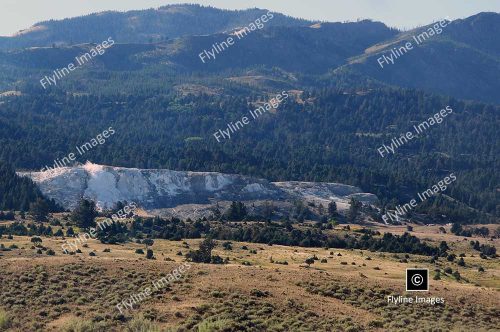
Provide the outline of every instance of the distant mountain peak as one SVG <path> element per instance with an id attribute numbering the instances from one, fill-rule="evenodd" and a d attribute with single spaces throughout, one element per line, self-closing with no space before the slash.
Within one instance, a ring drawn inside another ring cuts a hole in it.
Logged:
<path id="1" fill-rule="evenodd" d="M 0 38 L 0 49 L 22 48 L 32 46 L 70 45 L 84 43 L 99 43 L 111 36 L 121 43 L 142 43 L 159 42 L 167 39 L 193 35 L 207 35 L 231 30 L 239 26 L 246 26 L 263 15 L 268 10 L 256 8 L 241 10 L 228 10 L 189 4 L 163 6 L 156 9 L 135 10 L 126 12 L 108 11 L 59 20 L 50 20 L 37 23 L 31 27 L 20 31 L 13 36 Z M 264 27 L 277 26 L 306 26 L 314 23 L 313 22 L 286 16 L 282 14 L 276 13 L 273 19 L 266 23 Z"/>

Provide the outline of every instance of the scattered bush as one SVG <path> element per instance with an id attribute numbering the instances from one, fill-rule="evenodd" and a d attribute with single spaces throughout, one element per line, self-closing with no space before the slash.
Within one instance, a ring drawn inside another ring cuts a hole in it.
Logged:
<path id="1" fill-rule="evenodd" d="M 69 237 L 73 237 L 75 235 L 74 231 L 72 227 L 69 227 L 66 232 L 66 236 Z"/>
<path id="2" fill-rule="evenodd" d="M 143 255 L 144 253 L 143 249 L 139 249 L 141 248 L 135 250 L 136 255 L 137 254 L 139 254 Z"/>
<path id="3" fill-rule="evenodd" d="M 271 294 L 267 291 L 262 291 L 257 289 L 253 289 L 250 291 L 250 295 L 261 298 L 262 297 L 267 297 Z"/>
<path id="4" fill-rule="evenodd" d="M 226 259 L 226 261 L 225 261 L 218 255 L 214 255 L 216 256 L 212 256 L 211 259 L 210 263 L 215 264 L 224 264 L 224 262 L 227 262 L 230 260 Z"/>
<path id="5" fill-rule="evenodd" d="M 154 259 L 154 254 L 152 249 L 147 249 L 146 258 L 147 259 Z"/>
<path id="6" fill-rule="evenodd" d="M 465 262 L 462 256 L 457 263 L 458 265 L 463 267 L 464 265 L 465 267 Z"/>
<path id="7" fill-rule="evenodd" d="M 71 321 L 61 329 L 64 332 L 84 332 L 99 331 L 96 326 L 95 323 L 89 320 L 82 320 L 76 319 Z"/>
<path id="8" fill-rule="evenodd" d="M 31 240 L 32 244 L 33 242 L 35 246 L 37 246 L 41 244 L 42 243 L 42 239 L 39 237 L 32 237 Z"/>
<path id="9" fill-rule="evenodd" d="M 286 265 L 288 265 L 288 262 L 286 261 L 274 261 L 275 264 Z"/>
<path id="10" fill-rule="evenodd" d="M 0 331 L 3 331 L 8 329 L 11 325 L 11 319 L 10 317 L 4 310 L 0 309 Z"/>
<path id="11" fill-rule="evenodd" d="M 370 321 L 368 325 L 371 327 L 376 328 L 381 328 L 385 325 L 384 324 L 383 322 L 378 320 L 373 320 L 375 321 Z"/>

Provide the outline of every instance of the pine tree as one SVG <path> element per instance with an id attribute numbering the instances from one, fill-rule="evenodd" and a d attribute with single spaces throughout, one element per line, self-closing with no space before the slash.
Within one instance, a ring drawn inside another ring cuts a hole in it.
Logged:
<path id="1" fill-rule="evenodd" d="M 29 211 L 35 221 L 39 222 L 43 222 L 48 220 L 47 219 L 49 212 L 49 207 L 47 203 L 44 199 L 40 198 L 37 198 L 35 202 L 30 204 L 30 211 Z"/>
<path id="2" fill-rule="evenodd" d="M 72 213 L 71 218 L 79 227 L 83 228 L 87 228 L 95 226 L 95 219 L 98 214 L 96 210 L 95 202 L 84 199 L 82 199 L 77 207 Z"/>
<path id="3" fill-rule="evenodd" d="M 337 207 L 336 202 L 330 202 L 328 205 L 328 213 L 329 217 L 335 217 L 337 213 Z"/>

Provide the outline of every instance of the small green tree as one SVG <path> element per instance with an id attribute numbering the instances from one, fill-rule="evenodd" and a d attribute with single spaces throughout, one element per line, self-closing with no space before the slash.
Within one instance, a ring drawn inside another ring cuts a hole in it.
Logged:
<path id="1" fill-rule="evenodd" d="M 146 249 L 151 246 L 153 246 L 154 242 L 154 240 L 149 238 L 145 239 L 141 242 L 146 245 Z"/>
<path id="2" fill-rule="evenodd" d="M 89 228 L 95 226 L 95 219 L 98 215 L 95 204 L 93 201 L 82 199 L 79 204 L 72 213 L 71 218 L 79 227 L 84 228 Z"/>
<path id="3" fill-rule="evenodd" d="M 71 237 L 73 237 L 75 235 L 74 231 L 72 227 L 69 227 L 66 232 L 66 236 Z"/>
<path id="4" fill-rule="evenodd" d="M 246 206 L 241 202 L 234 202 L 234 200 L 226 213 L 226 218 L 230 221 L 241 221 L 246 217 L 247 213 Z"/>
<path id="5" fill-rule="evenodd" d="M 215 246 L 216 246 L 216 242 L 209 237 L 208 237 L 200 244 L 199 249 L 194 251 L 190 251 L 186 254 L 186 258 L 194 262 L 201 263 L 210 263 L 212 260 L 212 251 Z"/>
<path id="6" fill-rule="evenodd" d="M 230 250 L 234 249 L 232 247 L 232 243 L 228 241 L 226 243 L 225 241 L 222 245 L 225 251 L 226 250 Z"/>
<path id="7" fill-rule="evenodd" d="M 451 228 L 451 232 L 456 235 L 460 235 L 461 234 L 463 229 L 462 228 L 461 224 L 457 223 L 453 223 Z"/>
<path id="8" fill-rule="evenodd" d="M 332 218 L 336 216 L 337 212 L 337 207 L 336 202 L 330 202 L 328 205 L 328 214 L 330 218 Z"/>
<path id="9" fill-rule="evenodd" d="M 463 267 L 465 266 L 465 262 L 462 256 L 457 263 L 458 265 Z"/>
<path id="10" fill-rule="evenodd" d="M 36 246 L 40 245 L 42 243 L 42 239 L 39 237 L 32 237 L 31 240 L 32 243 Z"/>
<path id="11" fill-rule="evenodd" d="M 263 217 L 267 220 L 268 220 L 272 219 L 275 209 L 274 204 L 267 201 L 264 203 L 263 210 Z"/>
<path id="12" fill-rule="evenodd" d="M 41 198 L 37 198 L 36 201 L 30 204 L 29 211 L 35 221 L 39 222 L 43 222 L 47 221 L 47 219 L 49 212 L 49 206 L 45 200 Z"/>
<path id="13" fill-rule="evenodd" d="M 445 254 L 446 254 L 447 250 L 449 250 L 449 246 L 448 246 L 446 241 L 441 241 L 439 248 L 439 250 L 442 255 Z"/>
<path id="14" fill-rule="evenodd" d="M 349 222 L 355 222 L 360 212 L 362 205 L 363 204 L 359 201 L 353 198 L 351 198 L 350 203 L 350 205 L 347 217 Z"/>

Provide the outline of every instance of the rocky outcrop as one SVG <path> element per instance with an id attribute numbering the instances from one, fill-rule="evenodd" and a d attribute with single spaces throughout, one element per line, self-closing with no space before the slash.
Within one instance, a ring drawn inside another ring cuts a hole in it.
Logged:
<path id="1" fill-rule="evenodd" d="M 24 172 L 18 174 L 30 177 L 39 187 L 46 196 L 53 199 L 67 209 L 73 209 L 82 197 L 93 200 L 102 208 L 111 207 L 119 201 L 134 202 L 147 211 L 155 211 L 157 215 L 163 209 L 173 209 L 177 207 L 191 205 L 206 207 L 220 202 L 237 201 L 291 201 L 300 200 L 325 203 L 332 201 L 346 203 L 352 196 L 366 203 L 371 203 L 377 200 L 375 195 L 361 192 L 359 188 L 347 185 L 331 183 L 295 182 L 271 182 L 261 179 L 239 175 L 207 172 L 197 172 L 175 171 L 163 169 L 141 169 L 106 166 L 88 163 L 80 166 L 60 168 L 43 172 Z"/>

